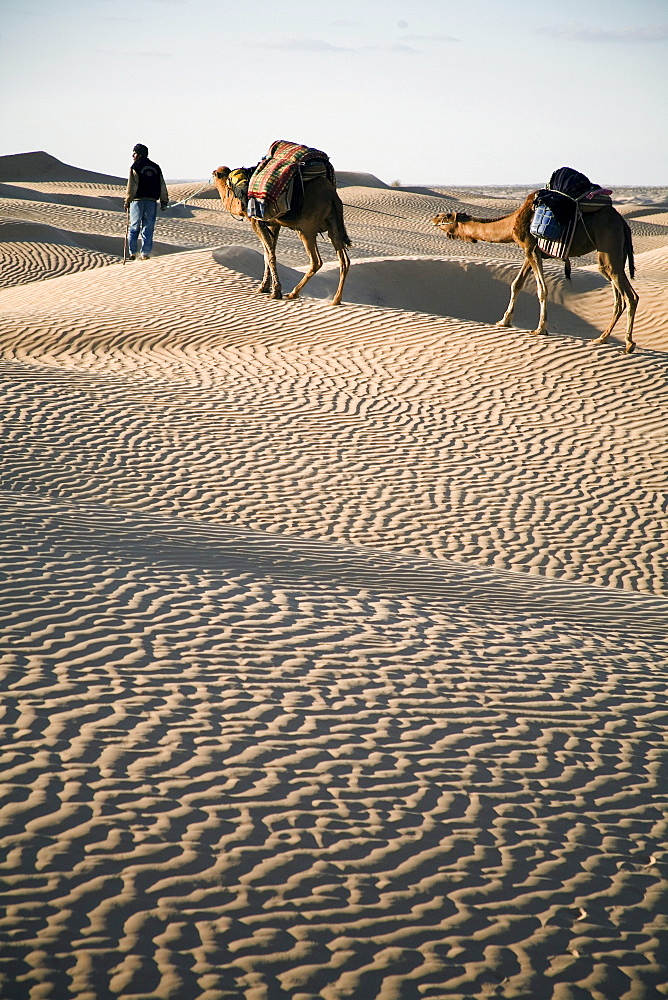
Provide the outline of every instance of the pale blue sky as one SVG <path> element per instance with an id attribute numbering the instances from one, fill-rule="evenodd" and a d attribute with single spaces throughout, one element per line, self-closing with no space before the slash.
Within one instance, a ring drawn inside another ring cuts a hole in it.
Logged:
<path id="1" fill-rule="evenodd" d="M 544 183 L 555 167 L 572 165 L 601 185 L 668 185 L 668 0 L 303 0 L 236 2 L 229 0 L 0 0 L 0 155 L 43 149 L 67 163 L 125 177 L 135 141 L 145 142 L 168 178 L 205 179 L 216 165 L 251 165 L 259 160 L 273 140 L 283 138 L 325 149 L 337 169 L 371 172 L 388 183 L 458 185 Z"/>

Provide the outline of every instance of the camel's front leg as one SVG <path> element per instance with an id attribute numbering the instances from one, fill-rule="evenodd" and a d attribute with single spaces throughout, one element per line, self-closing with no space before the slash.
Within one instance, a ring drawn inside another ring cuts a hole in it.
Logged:
<path id="1" fill-rule="evenodd" d="M 530 332 L 535 335 L 547 334 L 547 286 L 544 275 L 541 258 L 537 252 L 532 252 L 528 257 L 531 266 L 535 277 L 540 308 L 539 322 L 537 328 Z"/>
<path id="2" fill-rule="evenodd" d="M 317 246 L 317 234 L 313 233 L 304 233 L 299 230 L 299 235 L 304 245 L 309 258 L 309 268 L 304 276 L 290 293 L 286 296 L 289 300 L 297 298 L 301 290 L 315 273 L 322 267 L 322 259 Z"/>
<path id="3" fill-rule="evenodd" d="M 511 285 L 511 293 L 509 303 L 503 318 L 494 325 L 500 327 L 507 327 L 511 325 L 517 298 L 519 292 L 522 288 L 531 269 L 531 265 L 528 259 L 525 259 L 521 269 Z"/>
<path id="4" fill-rule="evenodd" d="M 262 293 L 269 293 L 272 288 L 272 277 L 266 253 L 263 247 L 264 269 L 262 280 L 258 290 Z"/>
<path id="5" fill-rule="evenodd" d="M 282 287 L 278 276 L 276 262 L 276 249 L 279 227 L 274 227 L 257 219 L 251 219 L 251 224 L 263 247 L 264 261 L 264 272 L 259 292 L 270 292 L 270 297 L 276 299 L 282 299 Z"/>

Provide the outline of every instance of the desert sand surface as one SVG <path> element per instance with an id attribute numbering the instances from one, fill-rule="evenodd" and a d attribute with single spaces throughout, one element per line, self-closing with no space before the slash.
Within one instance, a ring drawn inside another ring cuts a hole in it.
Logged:
<path id="1" fill-rule="evenodd" d="M 575 261 L 570 285 L 559 262 L 547 263 L 550 336 L 530 335 L 539 313 L 532 284 L 520 298 L 513 329 L 497 328 L 522 257 L 516 247 L 448 241 L 429 221 L 435 213 L 459 209 L 488 218 L 514 210 L 531 188 L 394 188 L 365 172 L 338 175 L 353 260 L 340 308 L 329 305 L 339 271 L 330 244 L 320 242 L 326 264 L 298 301 L 275 301 L 256 292 L 263 261 L 251 226 L 226 215 L 212 187 L 158 216 L 154 258 L 123 265 L 124 179 L 79 170 L 40 152 L 0 158 L 0 317 L 2 412 L 2 889 L 0 987 L 2 1000 L 511 1000 L 649 1000 L 668 996 L 668 874 L 666 753 L 668 670 L 668 189 L 621 189 L 612 196 L 633 230 L 639 299 L 633 355 L 623 354 L 623 319 L 605 348 L 590 346 L 611 315 L 612 295 L 592 256 Z M 286 292 L 306 269 L 303 248 L 294 233 L 281 234 L 278 257 Z M 169 186 L 173 201 L 183 201 L 204 183 L 203 179 Z"/>

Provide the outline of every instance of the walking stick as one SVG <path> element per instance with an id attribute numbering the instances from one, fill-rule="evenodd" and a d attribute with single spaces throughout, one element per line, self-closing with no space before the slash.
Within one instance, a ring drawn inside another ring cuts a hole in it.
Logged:
<path id="1" fill-rule="evenodd" d="M 126 221 L 124 241 L 123 250 L 123 264 L 126 264 L 128 243 L 129 223 L 129 207 L 126 211 Z"/>

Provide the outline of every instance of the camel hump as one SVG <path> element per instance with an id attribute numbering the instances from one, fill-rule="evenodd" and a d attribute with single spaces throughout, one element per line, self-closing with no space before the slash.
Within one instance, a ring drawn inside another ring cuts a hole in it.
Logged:
<path id="1" fill-rule="evenodd" d="M 561 167 L 553 172 L 547 185 L 547 190 L 560 193 L 577 201 L 584 196 L 593 188 L 599 187 L 593 184 L 587 176 L 571 167 Z"/>
<path id="2" fill-rule="evenodd" d="M 597 211 L 612 204 L 611 194 L 612 190 L 603 188 L 599 185 L 591 182 L 587 176 L 571 167 L 563 167 L 553 172 L 546 190 L 552 192 L 563 195 L 577 202 L 581 211 L 588 212 Z M 539 196 L 545 192 L 540 191 Z"/>
<path id="3" fill-rule="evenodd" d="M 276 140 L 269 148 L 267 156 L 260 162 L 249 180 L 248 193 L 249 200 L 248 213 L 250 217 L 261 218 L 278 217 L 290 210 L 292 199 L 292 189 L 297 175 L 303 183 L 324 173 L 335 187 L 335 173 L 328 156 L 324 151 L 285 140 Z"/>
<path id="4" fill-rule="evenodd" d="M 610 192 L 591 182 L 587 176 L 571 167 L 561 167 L 553 172 L 546 187 L 536 192 L 529 232 L 537 239 L 539 249 L 548 256 L 567 260 L 581 211 L 596 211 L 611 204 Z"/>

